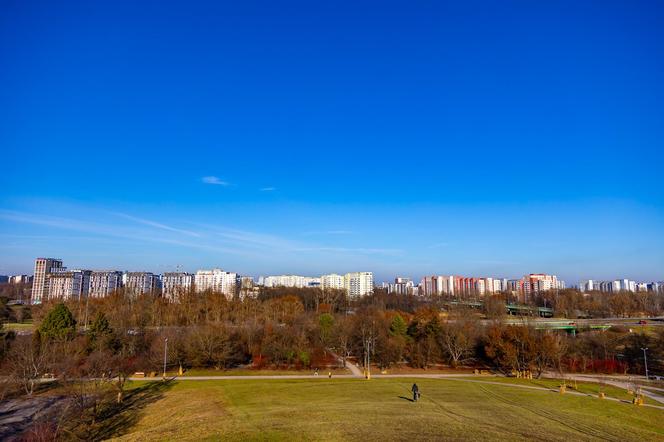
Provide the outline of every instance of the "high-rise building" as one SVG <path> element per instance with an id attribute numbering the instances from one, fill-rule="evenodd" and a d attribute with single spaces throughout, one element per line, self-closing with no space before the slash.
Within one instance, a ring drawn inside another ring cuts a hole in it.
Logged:
<path id="1" fill-rule="evenodd" d="M 158 274 L 156 275 L 150 272 L 126 272 L 122 274 L 123 285 L 128 295 L 135 296 L 152 293 L 153 294 L 158 292 L 161 287 L 161 281 Z"/>
<path id="2" fill-rule="evenodd" d="M 89 296 L 93 298 L 102 298 L 107 296 L 122 287 L 123 275 L 121 271 L 92 271 L 90 275 L 90 281 Z"/>
<path id="3" fill-rule="evenodd" d="M 322 289 L 325 290 L 333 289 L 338 290 L 343 290 L 345 287 L 344 276 L 337 274 L 328 274 L 326 275 L 322 275 L 320 278 L 321 283 L 320 284 Z"/>
<path id="4" fill-rule="evenodd" d="M 56 269 L 54 268 L 47 278 L 49 287 L 47 299 L 79 300 L 88 296 L 90 281 L 90 277 L 91 271 L 87 270 L 67 270 L 62 268 Z"/>
<path id="5" fill-rule="evenodd" d="M 357 298 L 374 293 L 373 292 L 373 272 L 353 272 L 351 273 L 347 273 L 344 277 L 345 287 L 350 298 Z"/>
<path id="6" fill-rule="evenodd" d="M 236 295 L 241 283 L 239 274 L 232 272 L 226 272 L 220 269 L 214 269 L 210 270 L 199 270 L 195 275 L 195 290 L 198 292 L 203 292 L 209 290 L 222 293 L 228 298 L 232 298 Z"/>
<path id="7" fill-rule="evenodd" d="M 162 294 L 166 299 L 174 300 L 181 294 L 188 292 L 192 289 L 194 282 L 194 275 L 186 272 L 165 272 L 162 277 Z"/>
<path id="8" fill-rule="evenodd" d="M 51 258 L 38 258 L 35 260 L 34 277 L 31 298 L 31 303 L 38 304 L 42 302 L 48 294 L 49 283 L 48 278 L 54 269 L 60 269 L 64 266 L 62 260 Z"/>
<path id="9" fill-rule="evenodd" d="M 9 281 L 9 276 L 5 275 L 0 275 L 0 283 L 8 283 Z"/>

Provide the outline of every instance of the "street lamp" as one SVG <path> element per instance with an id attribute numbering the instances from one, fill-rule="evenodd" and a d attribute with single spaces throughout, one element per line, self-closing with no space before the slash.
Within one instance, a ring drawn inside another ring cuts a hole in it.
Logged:
<path id="1" fill-rule="evenodd" d="M 168 338 L 165 338 L 164 341 L 164 355 L 163 374 L 163 378 L 165 381 L 166 377 L 166 373 L 167 357 L 167 348 Z"/>
<path id="2" fill-rule="evenodd" d="M 650 379 L 649 378 L 648 373 L 647 358 L 646 351 L 648 350 L 647 346 L 646 348 L 641 348 L 642 352 L 643 351 L 644 357 L 644 361 L 646 380 Z"/>

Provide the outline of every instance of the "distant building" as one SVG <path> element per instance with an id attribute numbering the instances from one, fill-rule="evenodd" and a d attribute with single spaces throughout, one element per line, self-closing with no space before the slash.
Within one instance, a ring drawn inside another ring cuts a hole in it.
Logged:
<path id="1" fill-rule="evenodd" d="M 240 292 L 239 290 L 240 299 L 242 300 L 246 298 L 256 298 L 259 293 L 259 286 L 255 283 L 253 278 L 248 276 L 240 277 Z"/>
<path id="2" fill-rule="evenodd" d="M 503 291 L 508 289 L 508 284 L 506 279 L 502 279 L 490 277 L 469 277 L 454 275 L 438 275 L 436 276 L 427 276 L 422 279 L 420 285 L 420 293 L 427 296 L 438 295 L 444 295 L 460 297 L 475 296 L 482 296 Z"/>
<path id="3" fill-rule="evenodd" d="M 357 298 L 368 295 L 373 293 L 373 272 L 353 272 L 345 274 L 344 279 L 345 287 L 350 298 Z"/>
<path id="4" fill-rule="evenodd" d="M 0 283 L 8 283 L 9 281 L 9 276 L 4 275 L 0 275 Z"/>
<path id="5" fill-rule="evenodd" d="M 321 277 L 311 277 L 296 275 L 277 275 L 275 276 L 268 276 L 263 278 L 263 286 L 268 287 L 293 287 L 298 288 L 313 287 L 317 287 L 321 286 Z"/>
<path id="6" fill-rule="evenodd" d="M 14 275 L 10 277 L 8 282 L 11 284 L 27 284 L 32 282 L 33 277 L 29 275 Z"/>
<path id="7" fill-rule="evenodd" d="M 333 289 L 336 290 L 343 290 L 345 287 L 344 276 L 337 274 L 328 274 L 320 276 L 320 281 L 321 281 L 320 285 L 323 290 Z"/>
<path id="8" fill-rule="evenodd" d="M 194 282 L 194 275 L 186 272 L 167 272 L 162 275 L 162 294 L 166 299 L 175 300 L 178 295 L 188 292 L 193 288 Z"/>
<path id="9" fill-rule="evenodd" d="M 87 270 L 68 270 L 62 269 L 54 269 L 47 278 L 49 286 L 47 299 L 79 300 L 88 296 L 90 281 L 90 277 L 91 271 Z"/>
<path id="10" fill-rule="evenodd" d="M 104 298 L 122 287 L 123 281 L 123 274 L 119 271 L 92 271 L 90 277 L 90 281 L 89 296 L 92 298 Z"/>
<path id="11" fill-rule="evenodd" d="M 621 291 L 638 292 L 651 292 L 658 293 L 662 288 L 661 283 L 653 282 L 638 282 L 627 279 L 621 279 L 619 280 L 606 281 L 590 280 L 584 280 L 579 283 L 579 290 L 584 292 L 597 291 L 608 293 L 616 293 Z"/>
<path id="12" fill-rule="evenodd" d="M 194 283 L 196 292 L 203 292 L 209 290 L 222 293 L 228 298 L 232 298 L 236 295 L 241 283 L 240 276 L 236 273 L 230 272 L 226 272 L 220 269 L 213 269 L 211 270 L 199 270 L 195 275 Z"/>
<path id="13" fill-rule="evenodd" d="M 397 294 L 402 295 L 410 295 L 414 294 L 414 285 L 411 279 L 402 277 L 396 277 L 393 283 L 383 283 L 382 287 L 389 293 Z"/>
<path id="14" fill-rule="evenodd" d="M 146 294 L 157 293 L 161 287 L 161 281 L 158 274 L 156 275 L 150 272 L 125 272 L 123 275 L 123 286 L 125 287 L 126 293 L 132 296 L 136 296 Z"/>
<path id="15" fill-rule="evenodd" d="M 49 285 L 48 276 L 55 270 L 63 268 L 63 263 L 61 259 L 47 258 L 37 258 L 35 261 L 34 275 L 31 298 L 31 304 L 40 304 L 48 295 Z"/>

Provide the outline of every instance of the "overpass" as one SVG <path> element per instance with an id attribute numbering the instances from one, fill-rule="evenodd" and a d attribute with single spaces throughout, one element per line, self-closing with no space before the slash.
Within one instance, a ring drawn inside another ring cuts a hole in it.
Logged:
<path id="1" fill-rule="evenodd" d="M 553 317 L 554 312 L 552 308 L 546 307 L 533 307 L 524 305 L 512 304 L 506 304 L 505 306 L 507 314 L 513 315 L 528 316 Z M 481 301 L 451 301 L 445 304 L 452 306 L 458 306 L 479 309 L 483 307 L 484 303 Z"/>

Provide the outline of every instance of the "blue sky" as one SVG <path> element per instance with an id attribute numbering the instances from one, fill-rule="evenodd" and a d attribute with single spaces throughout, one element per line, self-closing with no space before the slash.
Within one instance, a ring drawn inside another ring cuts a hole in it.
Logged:
<path id="1" fill-rule="evenodd" d="M 435 273 L 516 277 L 529 272 L 554 272 L 574 284 L 580 278 L 664 279 L 664 26 L 662 2 L 438 2 L 94 2 L 28 2 L 3 0 L 0 18 L 0 136 L 3 166 L 0 176 L 0 274 L 30 272 L 34 256 L 57 256 L 73 267 L 163 270 L 219 267 L 248 274 L 374 271 L 378 280 Z"/>

